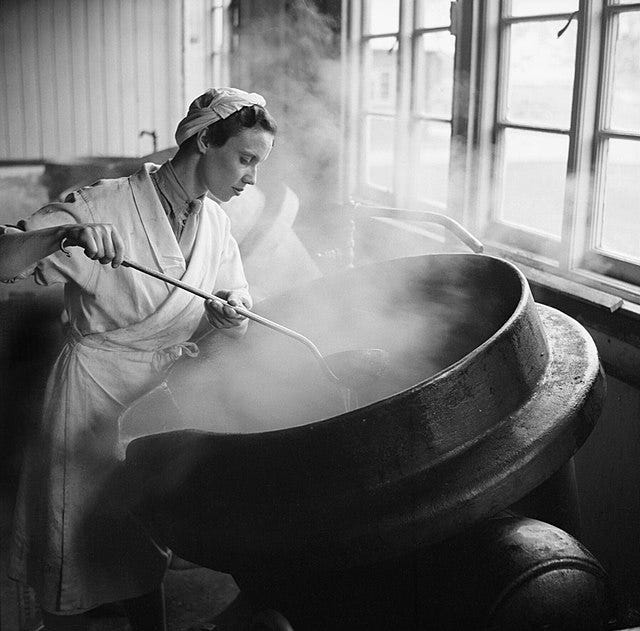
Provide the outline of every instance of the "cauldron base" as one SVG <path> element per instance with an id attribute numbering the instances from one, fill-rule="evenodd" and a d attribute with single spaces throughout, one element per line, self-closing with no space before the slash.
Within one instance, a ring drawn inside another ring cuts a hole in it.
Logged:
<path id="1" fill-rule="evenodd" d="M 278 611 L 295 631 L 398 629 L 413 631 L 428 629 L 451 631 L 463 628 L 502 630 L 510 629 L 589 630 L 604 629 L 613 611 L 605 573 L 601 566 L 574 538 L 554 526 L 507 511 L 459 535 L 419 553 L 390 562 L 333 573 L 296 576 L 271 568 L 262 575 L 233 576 L 256 610 Z M 290 627 L 278 625 L 277 615 L 265 623 L 251 625 L 251 631 L 280 631 Z"/>

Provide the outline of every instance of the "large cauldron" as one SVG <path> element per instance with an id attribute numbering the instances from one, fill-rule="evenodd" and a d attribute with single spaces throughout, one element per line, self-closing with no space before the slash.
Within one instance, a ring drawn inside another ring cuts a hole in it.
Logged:
<path id="1" fill-rule="evenodd" d="M 157 538 L 182 557 L 225 572 L 249 573 L 277 567 L 316 572 L 353 567 L 399 557 L 443 539 L 515 502 L 559 469 L 587 438 L 599 414 L 604 394 L 604 380 L 593 341 L 579 324 L 556 310 L 534 303 L 525 278 L 514 266 L 501 259 L 475 254 L 437 254 L 383 262 L 347 271 L 258 304 L 255 311 L 304 333 L 326 353 L 361 347 L 381 347 L 391 352 L 389 375 L 360 394 L 360 408 L 345 413 L 340 393 L 324 378 L 310 353 L 296 342 L 254 324 L 241 341 L 214 332 L 201 340 L 199 358 L 177 361 L 164 383 L 131 407 L 121 418 L 122 429 L 136 438 L 127 446 L 126 465 L 136 508 Z"/>

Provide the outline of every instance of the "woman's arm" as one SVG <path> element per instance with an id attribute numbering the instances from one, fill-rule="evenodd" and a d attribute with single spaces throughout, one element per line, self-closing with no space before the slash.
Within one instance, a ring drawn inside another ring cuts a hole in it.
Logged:
<path id="1" fill-rule="evenodd" d="M 66 238 L 66 245 L 82 247 L 86 256 L 103 264 L 110 264 L 115 268 L 121 264 L 124 254 L 124 247 L 122 239 L 115 228 L 110 224 L 67 224 L 30 231 L 13 231 L 0 234 L 0 281 L 10 281 L 33 264 L 59 250 L 62 239 Z"/>

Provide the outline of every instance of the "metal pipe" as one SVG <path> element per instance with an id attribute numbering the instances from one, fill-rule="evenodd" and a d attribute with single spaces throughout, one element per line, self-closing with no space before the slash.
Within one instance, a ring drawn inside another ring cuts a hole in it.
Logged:
<path id="1" fill-rule="evenodd" d="M 434 223 L 441 225 L 451 232 L 475 253 L 481 253 L 485 250 L 483 244 L 460 224 L 456 221 L 444 214 L 430 211 L 415 210 L 383 206 L 376 206 L 366 205 L 359 202 L 352 202 L 353 211 L 357 218 L 370 218 L 374 216 L 413 221 L 420 221 Z"/>

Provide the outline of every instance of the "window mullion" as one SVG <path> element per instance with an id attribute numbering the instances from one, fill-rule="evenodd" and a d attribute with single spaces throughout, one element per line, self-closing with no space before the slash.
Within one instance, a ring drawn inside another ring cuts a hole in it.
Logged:
<path id="1" fill-rule="evenodd" d="M 608 159 L 609 137 L 602 132 L 610 127 L 612 98 L 613 31 L 614 27 L 611 7 L 602 6 L 600 35 L 601 39 L 600 50 L 600 71 L 599 84 L 597 90 L 597 110 L 594 131 L 593 153 L 594 173 L 591 202 L 589 206 L 589 213 L 588 220 L 589 230 L 585 235 L 584 242 L 585 256 L 591 258 L 595 245 L 599 240 L 601 229 L 600 215 L 603 209 L 604 201 L 605 172 Z M 601 0 L 602 4 L 606 5 L 607 0 Z"/>
<path id="2" fill-rule="evenodd" d="M 412 42 L 413 20 L 413 8 L 414 0 L 401 0 L 400 7 L 400 20 L 398 38 L 398 70 L 395 131 L 394 190 L 394 201 L 398 207 L 403 207 L 409 204 L 410 178 L 416 176 L 406 165 L 411 164 L 410 121 L 411 101 L 412 67 L 411 61 L 413 48 Z"/>
<path id="3" fill-rule="evenodd" d="M 360 173 L 361 153 L 360 149 L 362 133 L 362 125 L 360 113 L 361 107 L 360 97 L 363 87 L 362 71 L 361 38 L 363 20 L 361 0 L 353 0 L 344 4 L 348 7 L 345 11 L 348 17 L 349 38 L 343 41 L 344 50 L 343 59 L 344 75 L 346 83 L 343 96 L 345 100 L 344 108 L 345 132 L 344 166 L 341 196 L 343 202 L 355 194 L 360 185 Z"/>
<path id="4" fill-rule="evenodd" d="M 598 92 L 600 45 L 601 32 L 600 25 L 604 0 L 580 0 L 580 16 L 578 27 L 571 121 L 564 210 L 559 261 L 560 268 L 568 271 L 580 265 L 588 237 L 588 228 L 591 222 L 589 212 L 592 189 L 593 149 L 597 124 L 597 101 L 591 96 Z"/>
<path id="5" fill-rule="evenodd" d="M 418 60 L 419 52 L 420 38 L 416 33 L 416 28 L 418 24 L 422 23 L 425 5 L 418 0 L 414 1 L 413 21 L 411 28 L 411 66 L 410 70 L 411 76 L 411 89 L 409 101 L 409 108 L 407 124 L 408 137 L 407 146 L 407 151 L 409 156 L 417 156 L 420 150 L 419 146 L 418 123 L 416 116 L 417 108 L 417 102 L 416 87 L 418 84 L 418 73 L 420 68 L 420 64 Z M 409 194 L 412 198 L 414 188 L 413 183 L 409 183 L 410 187 L 406 190 L 412 190 Z M 415 173 L 413 177 L 422 177 L 422 173 Z M 398 203 L 399 206 L 405 206 L 408 204 L 402 204 Z"/>
<path id="6" fill-rule="evenodd" d="M 358 175 L 357 178 L 357 188 L 359 195 L 366 187 L 366 175 L 365 166 L 367 157 L 365 140 L 366 136 L 366 117 L 364 114 L 364 105 L 365 101 L 364 96 L 366 88 L 365 81 L 365 63 L 366 57 L 365 52 L 366 40 L 363 36 L 365 25 L 368 21 L 368 13 L 370 8 L 364 0 L 353 0 L 353 4 L 359 6 L 356 11 L 358 19 L 357 52 L 357 91 L 353 96 L 353 101 L 357 115 L 357 147 L 356 166 Z"/>
<path id="7" fill-rule="evenodd" d="M 495 213 L 502 203 L 498 196 L 503 191 L 503 184 L 502 169 L 504 157 L 505 131 L 497 122 L 505 119 L 506 106 L 509 83 L 504 78 L 508 76 L 507 68 L 509 67 L 510 45 L 510 32 L 511 26 L 503 22 L 502 17 L 510 4 L 509 0 L 500 0 L 498 12 L 497 61 L 497 76 L 494 101 L 493 132 L 493 154 L 491 164 L 491 197 L 489 201 L 490 207 L 488 219 L 488 226 L 495 220 Z"/>
<path id="8" fill-rule="evenodd" d="M 462 221 L 474 234 L 481 235 L 488 224 L 492 205 L 493 141 L 494 137 L 493 130 L 495 117 L 497 92 L 487 86 L 497 86 L 499 38 L 498 32 L 499 6 L 494 2 L 487 0 L 481 0 L 476 6 L 473 19 L 477 21 L 477 57 L 471 70 L 472 81 L 470 83 L 471 96 L 474 100 L 474 123 L 472 139 L 471 166 L 469 170 L 468 181 L 469 197 L 466 201 Z M 466 2 L 463 6 L 465 19 L 469 10 Z M 472 85 L 478 87 L 474 92 Z"/>
<path id="9" fill-rule="evenodd" d="M 451 129 L 450 179 L 447 208 L 449 213 L 457 219 L 466 220 L 465 211 L 469 207 L 472 190 L 470 176 L 473 164 L 472 150 L 473 146 L 472 139 L 475 133 L 477 104 L 474 98 L 477 76 L 474 71 L 479 59 L 478 43 L 479 35 L 479 9 L 477 4 L 467 3 L 458 0 L 450 6 L 456 13 L 454 34 L 456 38 L 455 50 Z"/>
<path id="10" fill-rule="evenodd" d="M 603 198 L 604 176 L 607 161 L 608 139 L 602 134 L 602 130 L 607 126 L 610 119 L 612 78 L 611 68 L 612 58 L 612 22 L 606 6 L 608 0 L 600 0 L 600 23 L 598 31 L 599 55 L 599 72 L 598 83 L 594 91 L 597 95 L 595 119 L 593 127 L 592 162 L 592 183 L 585 232 L 583 239 L 583 259 L 590 256 L 599 232 L 598 221 L 598 216 L 604 202 Z"/>

